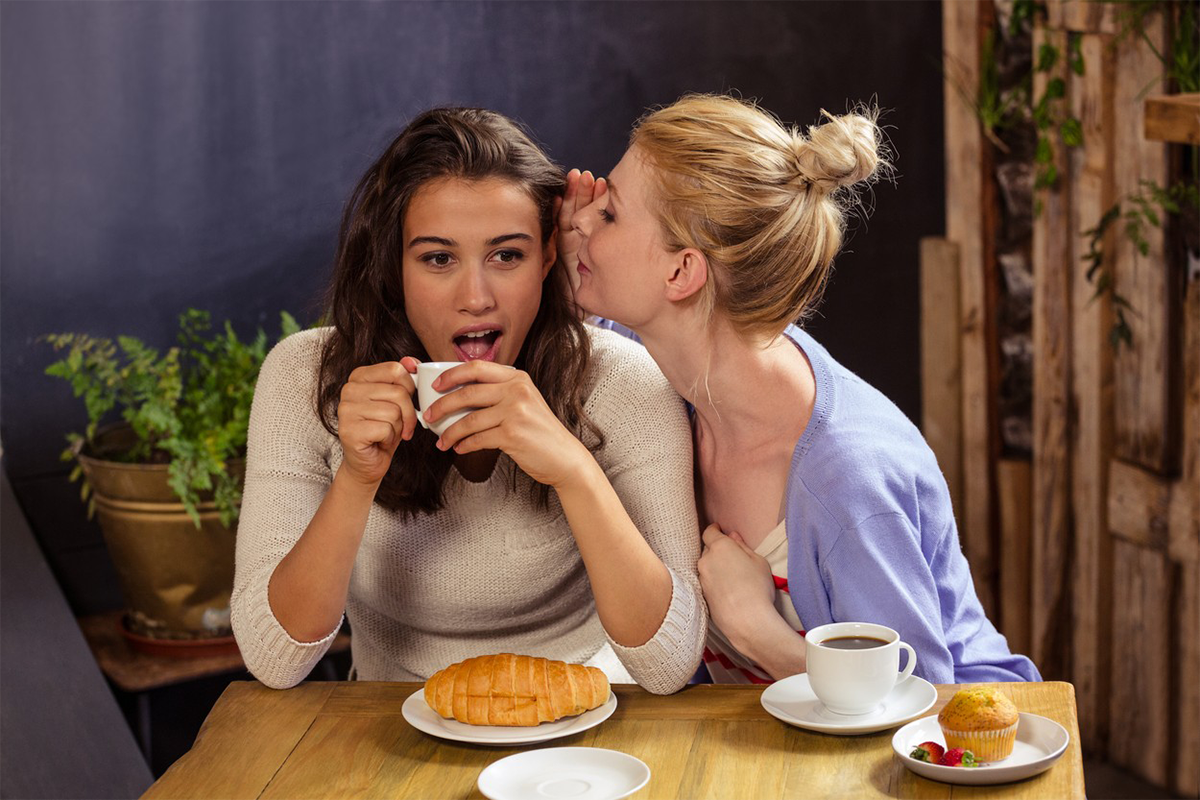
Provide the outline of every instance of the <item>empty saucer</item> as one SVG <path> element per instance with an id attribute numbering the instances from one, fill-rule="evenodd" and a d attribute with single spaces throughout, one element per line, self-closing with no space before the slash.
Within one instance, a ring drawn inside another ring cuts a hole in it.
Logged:
<path id="1" fill-rule="evenodd" d="M 650 777 L 650 768 L 641 760 L 622 752 L 602 748 L 580 747 L 560 747 L 531 750 L 503 758 L 489 765 L 479 775 L 478 788 L 489 800 L 531 800 L 561 798 L 576 800 L 615 800 L 626 797 L 646 785 Z"/>

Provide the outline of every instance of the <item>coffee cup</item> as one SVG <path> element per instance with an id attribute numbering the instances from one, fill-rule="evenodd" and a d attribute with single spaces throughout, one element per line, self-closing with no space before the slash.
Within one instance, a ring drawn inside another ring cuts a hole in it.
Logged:
<path id="1" fill-rule="evenodd" d="M 873 623 L 845 622 L 823 625 L 806 633 L 807 672 L 810 685 L 814 693 L 827 710 L 839 715 L 856 716 L 873 713 L 897 684 L 911 675 L 916 664 L 916 653 L 910 645 L 900 640 L 899 634 L 891 628 Z M 907 662 L 902 673 L 899 667 L 900 649 L 908 652 Z"/>
<path id="2" fill-rule="evenodd" d="M 466 362 L 426 362 L 418 364 L 416 385 L 418 398 L 421 409 L 427 409 L 438 399 L 462 387 L 458 385 L 445 392 L 435 390 L 432 384 L 441 374 Z M 451 426 L 476 409 L 466 408 L 440 418 L 431 425 L 427 423 L 421 410 L 416 411 L 417 421 L 425 428 L 431 430 L 440 437 Z"/>

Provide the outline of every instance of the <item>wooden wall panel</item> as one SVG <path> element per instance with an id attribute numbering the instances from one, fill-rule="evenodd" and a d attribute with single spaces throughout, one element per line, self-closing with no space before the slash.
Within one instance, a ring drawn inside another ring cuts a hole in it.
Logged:
<path id="1" fill-rule="evenodd" d="M 1086 279 L 1078 251 L 1083 250 L 1080 232 L 1093 227 L 1114 201 L 1110 167 L 1113 112 L 1111 90 L 1113 77 L 1112 60 L 1106 57 L 1113 40 L 1111 36 L 1087 33 L 1080 35 L 1080 51 L 1086 66 L 1084 76 L 1073 76 L 1069 96 L 1072 113 L 1082 123 L 1083 145 L 1070 151 L 1068 228 L 1073 235 L 1075 256 L 1071 262 L 1071 394 L 1076 422 L 1071 438 L 1071 483 L 1073 528 L 1071 681 L 1075 684 L 1084 746 L 1094 752 L 1102 750 L 1107 737 L 1112 600 L 1111 595 L 1112 552 L 1107 519 L 1108 467 L 1112 450 L 1112 349 L 1107 338 L 1113 321 L 1108 296 L 1093 299 L 1094 287 Z M 1111 229 L 1102 245 L 1110 252 L 1115 236 Z"/>
<path id="2" fill-rule="evenodd" d="M 1171 338 L 1178 322 L 1178 301 L 1172 295 L 1162 228 L 1146 225 L 1144 231 L 1150 253 L 1141 255 L 1126 235 L 1119 236 L 1112 251 L 1116 290 L 1133 305 L 1133 312 L 1126 312 L 1133 338 L 1132 346 L 1120 348 L 1115 358 L 1115 446 L 1118 457 L 1164 475 L 1172 473 L 1177 467 L 1179 430 L 1171 383 L 1178 378 Z M 1144 140 L 1144 114 L 1141 96 L 1150 84 L 1150 92 L 1162 92 L 1162 81 L 1151 82 L 1162 73 L 1162 66 L 1144 41 L 1134 35 L 1119 38 L 1115 53 L 1113 105 L 1122 111 L 1114 116 L 1113 135 L 1114 190 L 1119 198 L 1142 190 L 1142 181 L 1152 181 L 1163 187 L 1169 183 L 1166 145 Z M 1166 44 L 1165 21 L 1161 14 L 1149 19 L 1145 33 L 1161 52 Z"/>
<path id="3" fill-rule="evenodd" d="M 997 498 L 999 510 L 1000 538 L 1000 578 L 999 617 L 995 621 L 1013 652 L 1029 653 L 1031 642 L 1031 599 L 1030 578 L 1032 503 L 1032 471 L 1030 462 L 1023 459 L 1004 459 L 999 462 L 997 472 Z"/>
<path id="4" fill-rule="evenodd" d="M 1114 541 L 1114 611 L 1112 620 L 1114 641 L 1121 643 L 1114 651 L 1111 703 L 1111 729 L 1108 756 L 1113 763 L 1128 768 L 1159 786 L 1166 786 L 1177 750 L 1169 735 L 1172 699 L 1171 669 L 1175 655 L 1171 653 L 1172 627 L 1170 620 L 1172 575 L 1171 564 L 1164 554 L 1119 540 Z"/>
<path id="5" fill-rule="evenodd" d="M 961 525 L 962 503 L 962 414 L 960 322 L 959 246 L 944 238 L 926 237 L 920 243 L 922 431 L 936 457 L 948 485 L 955 515 Z"/>
<path id="6" fill-rule="evenodd" d="M 1116 34 L 1120 29 L 1118 15 L 1119 9 L 1114 4 L 1098 2 L 1094 0 L 1050 0 L 1046 3 L 1047 27 L 1060 30 L 1110 34 Z"/>
<path id="7" fill-rule="evenodd" d="M 1174 613 L 1178 666 L 1175 677 L 1176 720 L 1172 740 L 1172 751 L 1177 754 L 1172 766 L 1171 787 L 1181 797 L 1200 797 L 1200 682 L 1197 678 L 1200 674 L 1200 561 L 1182 565 L 1178 601 Z"/>
<path id="8" fill-rule="evenodd" d="M 982 30 L 995 12 L 991 1 L 962 0 L 943 3 L 943 42 L 946 65 L 945 112 L 947 238 L 959 246 L 961 291 L 962 437 L 962 503 L 960 532 L 980 600 L 990 616 L 995 612 L 996 563 L 995 558 L 994 458 L 998 453 L 998 441 L 994 433 L 996 399 L 992 390 L 995 356 L 990 349 L 992 307 L 988 304 L 990 264 L 990 218 L 996 207 L 987 184 L 987 152 L 975 112 L 959 98 L 957 85 L 973 87 L 978 85 Z"/>
<path id="9" fill-rule="evenodd" d="M 1071 544 L 1070 394 L 1071 276 L 1074 266 L 1068 193 L 1061 188 L 1040 193 L 1043 209 L 1035 219 L 1032 254 L 1034 269 L 1033 338 L 1033 408 L 1032 634 L 1031 655 L 1047 679 L 1067 679 L 1070 638 L 1070 604 L 1069 557 Z M 1067 34 L 1060 31 L 1035 30 L 1034 51 L 1045 41 L 1066 52 Z M 1041 97 L 1046 81 L 1054 77 L 1066 78 L 1065 59 L 1060 58 L 1054 74 L 1036 73 L 1034 94 Z M 1060 176 L 1068 173 L 1061 143 L 1056 148 Z"/>

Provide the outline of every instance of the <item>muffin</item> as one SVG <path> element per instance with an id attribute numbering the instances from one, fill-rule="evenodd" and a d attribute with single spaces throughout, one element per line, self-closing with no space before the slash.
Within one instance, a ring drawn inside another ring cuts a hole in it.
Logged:
<path id="1" fill-rule="evenodd" d="M 1010 699 L 994 687 L 979 685 L 958 690 L 939 714 L 938 721 L 945 738 L 946 748 L 962 748 L 973 752 L 977 761 L 994 762 L 1012 755 L 1020 715 Z"/>

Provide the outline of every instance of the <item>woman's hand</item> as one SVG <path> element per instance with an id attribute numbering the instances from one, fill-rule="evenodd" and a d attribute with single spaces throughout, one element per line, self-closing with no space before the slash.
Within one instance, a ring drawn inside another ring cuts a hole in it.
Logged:
<path id="1" fill-rule="evenodd" d="M 713 622 L 728 636 L 737 637 L 742 628 L 756 625 L 755 620 L 766 614 L 779 615 L 774 605 L 775 587 L 768 561 L 748 547 L 738 533 L 723 534 L 719 526 L 712 524 L 703 533 L 703 548 L 698 564 L 698 573 Z"/>
<path id="2" fill-rule="evenodd" d="M 416 373 L 417 359 L 407 357 L 398 362 L 388 362 L 356 368 L 342 389 L 338 407 L 338 434 L 344 454 L 343 467 L 356 481 L 366 485 L 377 485 L 387 473 L 392 458 L 400 442 L 411 439 L 417 422 L 413 399 L 415 385 L 412 375 Z"/>
<path id="3" fill-rule="evenodd" d="M 456 386 L 462 387 L 434 401 L 423 413 L 428 424 L 468 407 L 476 409 L 444 431 L 437 445 L 442 449 L 452 449 L 459 454 L 494 449 L 505 451 L 531 478 L 557 489 L 584 473 L 588 465 L 594 463 L 589 452 L 575 436 L 563 426 L 525 372 L 486 361 L 472 361 L 445 371 L 433 384 L 434 389 L 444 392 Z"/>
<path id="4" fill-rule="evenodd" d="M 581 173 L 578 169 L 572 169 L 567 176 L 567 188 L 564 196 L 558 205 L 558 255 L 566 268 L 573 289 L 578 288 L 579 282 L 577 269 L 579 261 L 579 252 L 583 237 L 573 226 L 575 215 L 605 193 L 606 189 L 606 182 L 604 178 L 594 178 L 589 170 Z"/>

